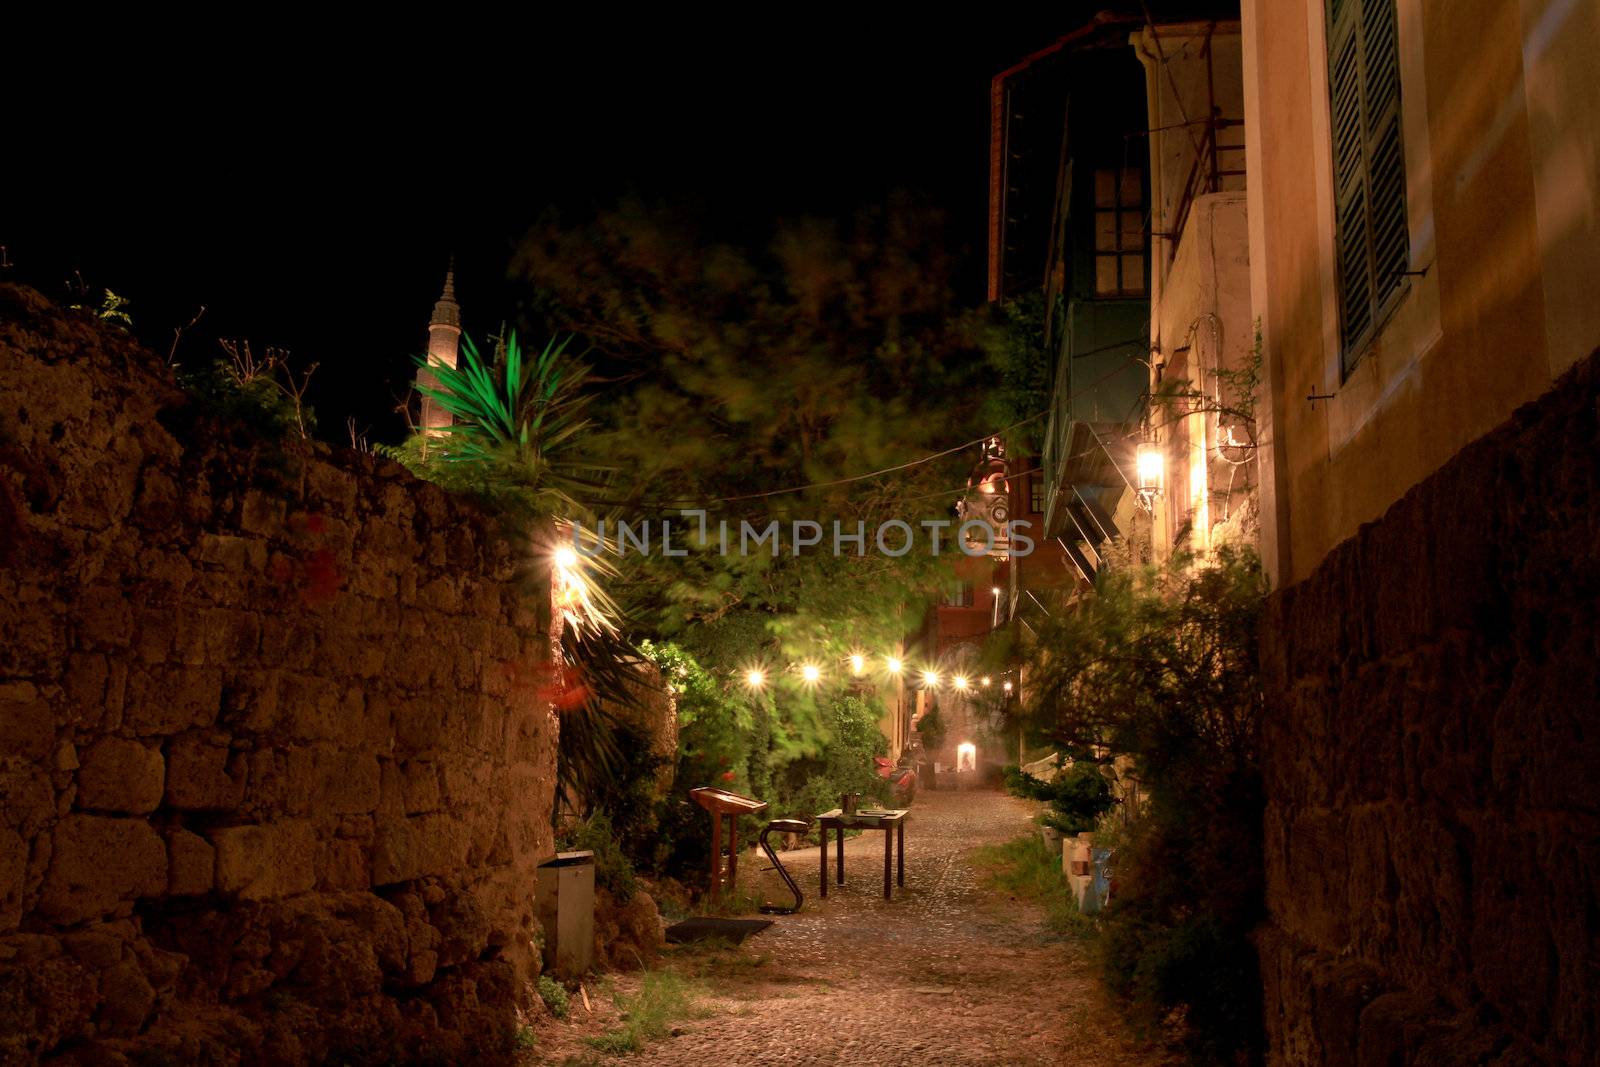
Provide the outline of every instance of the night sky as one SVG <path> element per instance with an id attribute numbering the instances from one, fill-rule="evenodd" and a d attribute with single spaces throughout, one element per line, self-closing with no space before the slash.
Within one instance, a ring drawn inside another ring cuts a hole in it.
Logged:
<path id="1" fill-rule="evenodd" d="M 550 206 L 574 218 L 627 192 L 688 205 L 733 238 L 760 239 L 776 216 L 806 214 L 844 216 L 895 189 L 919 190 L 945 206 L 969 254 L 961 296 L 981 300 L 988 155 L 988 86 L 992 75 L 1073 27 L 1077 16 L 1058 8 L 1053 16 L 863 26 L 809 13 L 803 28 L 719 25 L 715 36 L 686 29 L 507 30 L 463 40 L 444 34 L 384 42 L 389 54 L 360 56 L 327 44 L 311 55 L 244 56 L 219 47 L 163 63 L 151 55 L 91 65 L 71 91 L 29 113 L 31 153 L 10 161 L 0 235 L 11 266 L 2 272 L 61 298 L 71 273 L 131 298 L 135 334 L 162 353 L 202 303 L 207 313 L 179 350 L 179 361 L 212 358 L 216 337 L 246 337 L 321 363 L 312 394 L 324 438 L 341 439 L 350 413 L 379 440 L 397 440 L 402 424 L 390 410 L 409 377 L 449 255 L 455 254 L 466 328 L 480 336 L 515 318 L 519 290 L 504 278 L 510 251 L 533 218 Z"/>

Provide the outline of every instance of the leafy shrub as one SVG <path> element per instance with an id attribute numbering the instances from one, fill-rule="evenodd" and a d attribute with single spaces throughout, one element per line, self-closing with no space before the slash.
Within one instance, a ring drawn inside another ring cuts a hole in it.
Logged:
<path id="1" fill-rule="evenodd" d="M 239 365 L 227 359 L 218 359 L 194 369 L 182 369 L 178 375 L 179 383 L 210 412 L 220 418 L 243 425 L 257 436 L 270 440 L 278 440 L 301 435 L 302 427 L 307 431 L 315 427 L 315 415 L 309 407 L 298 405 L 292 394 L 288 393 L 272 373 L 242 373 Z"/>
<path id="2" fill-rule="evenodd" d="M 1030 775 L 1014 765 L 1004 768 L 1005 786 L 1013 795 L 1049 803 L 1051 809 L 1044 819 L 1045 824 L 1069 836 L 1094 829 L 1100 817 L 1116 803 L 1109 783 L 1097 763 L 1079 759 L 1049 782 Z"/>
<path id="3" fill-rule="evenodd" d="M 569 1010 L 569 996 L 565 988 L 548 975 L 540 975 L 537 981 L 537 993 L 553 1016 L 559 1019 L 565 1018 Z"/>
<path id="4" fill-rule="evenodd" d="M 1068 750 L 1100 745 L 1132 757 L 1149 798 L 1117 856 L 1117 890 L 1103 917 L 1102 956 L 1107 983 L 1151 1026 L 1181 1008 L 1188 1051 L 1198 1063 L 1259 1062 L 1263 1050 L 1259 975 L 1249 933 L 1264 915 L 1259 734 L 1262 693 L 1258 670 L 1257 633 L 1266 586 L 1254 554 L 1225 549 L 1202 567 L 1182 558 L 1166 569 L 1103 570 L 1094 595 L 1044 623 L 1031 656 L 1028 713 L 1033 729 Z"/>
<path id="5" fill-rule="evenodd" d="M 917 729 L 924 751 L 931 754 L 939 752 L 943 748 L 947 734 L 947 727 L 942 718 L 937 703 L 926 712 L 918 722 Z"/>
<path id="6" fill-rule="evenodd" d="M 608 890 L 620 900 L 629 900 L 638 889 L 635 868 L 621 848 L 609 814 L 602 810 L 597 810 L 586 818 L 576 821 L 558 837 L 558 848 L 563 851 L 588 850 L 593 852 L 596 884 Z"/>

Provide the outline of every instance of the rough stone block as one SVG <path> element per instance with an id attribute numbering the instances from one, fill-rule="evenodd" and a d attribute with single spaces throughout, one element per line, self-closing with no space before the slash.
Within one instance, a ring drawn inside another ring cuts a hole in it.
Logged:
<path id="1" fill-rule="evenodd" d="M 107 713 L 107 693 L 110 676 L 107 658 L 103 654 L 78 652 L 69 657 L 66 671 L 62 680 L 66 701 L 62 716 L 64 724 L 96 728 L 105 722 Z"/>
<path id="2" fill-rule="evenodd" d="M 212 663 L 231 664 L 250 662 L 259 647 L 260 637 L 260 623 L 258 618 L 250 612 L 221 608 L 206 609 L 200 616 L 206 658 Z"/>
<path id="3" fill-rule="evenodd" d="M 133 631 L 133 613 L 125 593 L 121 589 L 104 586 L 98 586 L 80 591 L 75 607 L 79 638 L 87 646 L 99 649 L 112 649 L 127 646 Z"/>
<path id="4" fill-rule="evenodd" d="M 223 720 L 227 723 L 255 733 L 265 733 L 273 729 L 277 720 L 282 676 L 276 671 L 242 671 L 231 676 L 223 698 Z"/>
<path id="5" fill-rule="evenodd" d="M 153 812 L 161 803 L 166 766 L 159 750 L 136 741 L 118 738 L 106 738 L 97 742 L 84 753 L 78 775 L 78 791 L 76 803 L 79 808 L 133 814 Z"/>
<path id="6" fill-rule="evenodd" d="M 287 755 L 288 797 L 294 811 L 319 815 L 367 813 L 377 809 L 380 794 L 378 758 L 374 755 L 323 744 L 293 748 Z"/>
<path id="7" fill-rule="evenodd" d="M 372 883 L 370 859 L 367 849 L 361 842 L 354 840 L 334 839 L 321 842 L 317 856 L 316 875 L 318 888 L 329 891 L 357 891 L 369 889 Z"/>
<path id="8" fill-rule="evenodd" d="M 48 701 L 31 682 L 20 681 L 0 684 L 0 751 L 36 760 L 42 760 L 49 754 L 55 744 L 55 715 Z"/>
<path id="9" fill-rule="evenodd" d="M 134 673 L 129 679 L 127 698 L 123 716 L 124 725 L 139 736 L 156 736 L 177 733 L 188 728 L 209 726 L 215 722 L 221 706 L 222 680 L 220 670 L 213 668 L 179 670 L 160 667 Z"/>
<path id="10" fill-rule="evenodd" d="M 18 927 L 21 917 L 26 872 L 29 857 L 26 843 L 20 835 L 10 829 L 0 827 L 0 934 L 8 933 Z"/>
<path id="11" fill-rule="evenodd" d="M 402 783 L 405 813 L 409 815 L 422 814 L 437 810 L 440 805 L 440 792 L 435 764 L 428 761 L 410 761 L 401 765 Z"/>
<path id="12" fill-rule="evenodd" d="M 283 820 L 275 823 L 223 828 L 211 832 L 211 840 L 216 850 L 216 888 L 224 892 L 234 893 L 244 899 L 264 899 L 304 892 L 314 888 L 316 843 L 311 824 L 299 821 Z"/>
<path id="13" fill-rule="evenodd" d="M 215 851 L 212 845 L 202 837 L 184 829 L 173 829 L 166 832 L 168 855 L 169 877 L 168 892 L 173 895 L 194 895 L 210 892 L 215 885 Z"/>
<path id="14" fill-rule="evenodd" d="M 381 818 L 376 825 L 373 864 L 373 885 L 383 885 L 412 880 L 425 876 L 448 874 L 464 866 L 470 844 L 469 828 L 460 820 L 447 814 L 431 814 L 403 819 Z"/>
<path id="15" fill-rule="evenodd" d="M 261 541 L 230 534 L 205 533 L 200 536 L 198 544 L 200 560 L 227 572 L 242 574 L 248 571 L 258 571 L 265 565 L 266 547 Z"/>
<path id="16" fill-rule="evenodd" d="M 112 1035 L 126 1035 L 136 1033 L 144 1025 L 156 1003 L 156 991 L 133 960 L 127 959 L 113 966 L 102 975 L 100 981 L 100 1004 L 96 1017 Z"/>
<path id="17" fill-rule="evenodd" d="M 242 757 L 234 755 L 229 748 L 200 735 L 186 735 L 172 740 L 169 749 L 165 794 L 167 805 L 181 810 L 200 811 L 229 811 L 237 809 L 244 799 L 246 784 Z"/>
<path id="18" fill-rule="evenodd" d="M 79 922 L 109 914 L 125 901 L 162 895 L 167 889 L 167 850 L 157 833 L 143 820 L 110 818 L 90 815 L 72 815 L 58 822 L 52 837 L 52 852 L 39 903 L 39 912 L 60 923 Z"/>
<path id="19" fill-rule="evenodd" d="M 43 1055 L 65 1042 L 89 1037 L 92 1033 L 91 1014 L 97 1001 L 97 983 L 94 973 L 69 957 L 53 956 L 14 966 L 0 966 L 0 1058 L 9 1063 L 27 1064 L 39 1062 Z"/>
<path id="20" fill-rule="evenodd" d="M 256 489 L 248 489 L 244 496 L 240 518 L 240 528 L 247 533 L 268 536 L 282 536 L 285 532 L 287 505 L 281 497 Z"/>

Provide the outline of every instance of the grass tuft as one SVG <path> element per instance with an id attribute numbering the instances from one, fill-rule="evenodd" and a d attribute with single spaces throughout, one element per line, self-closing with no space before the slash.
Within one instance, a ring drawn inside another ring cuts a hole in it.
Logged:
<path id="1" fill-rule="evenodd" d="M 537 993 L 553 1016 L 558 1019 L 566 1019 L 569 1009 L 569 997 L 565 988 L 547 975 L 540 975 L 537 981 Z"/>
<path id="2" fill-rule="evenodd" d="M 1081 940 L 1090 940 L 1098 930 L 1094 918 L 1079 911 L 1062 871 L 1060 857 L 1049 852 L 1037 831 L 1031 831 L 1008 842 L 976 849 L 974 858 L 980 867 L 988 868 L 988 879 L 991 886 L 1039 904 L 1045 908 L 1047 925 L 1055 934 Z"/>
<path id="3" fill-rule="evenodd" d="M 640 1051 L 650 1042 L 668 1036 L 677 1020 L 696 1014 L 696 1001 L 700 991 L 697 985 L 678 975 L 663 971 L 645 973 L 638 991 L 631 996 L 619 997 L 617 1003 L 622 1012 L 623 1026 L 606 1034 L 588 1041 L 589 1046 L 608 1054 L 626 1054 Z"/>

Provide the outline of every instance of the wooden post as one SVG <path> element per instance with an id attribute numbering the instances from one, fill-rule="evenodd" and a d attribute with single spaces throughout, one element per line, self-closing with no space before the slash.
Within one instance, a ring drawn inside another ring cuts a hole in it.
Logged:
<path id="1" fill-rule="evenodd" d="M 721 814 L 713 814 L 713 831 L 711 845 L 710 868 L 710 891 L 714 895 L 720 891 L 722 871 L 721 850 L 721 840 L 722 818 Z"/>
<path id="2" fill-rule="evenodd" d="M 826 898 L 828 890 L 829 877 L 828 868 L 828 845 L 829 833 L 827 828 L 824 824 L 821 828 L 820 837 L 821 842 L 820 847 L 821 864 L 820 877 L 820 896 Z"/>
<path id="3" fill-rule="evenodd" d="M 898 851 L 898 885 L 903 888 L 905 881 L 904 838 L 904 828 L 906 816 L 902 815 L 897 821 Z"/>
<path id="4" fill-rule="evenodd" d="M 886 900 L 891 898 L 892 890 L 892 869 L 894 838 L 894 830 L 892 825 L 885 823 L 883 827 L 884 836 L 884 896 Z"/>

